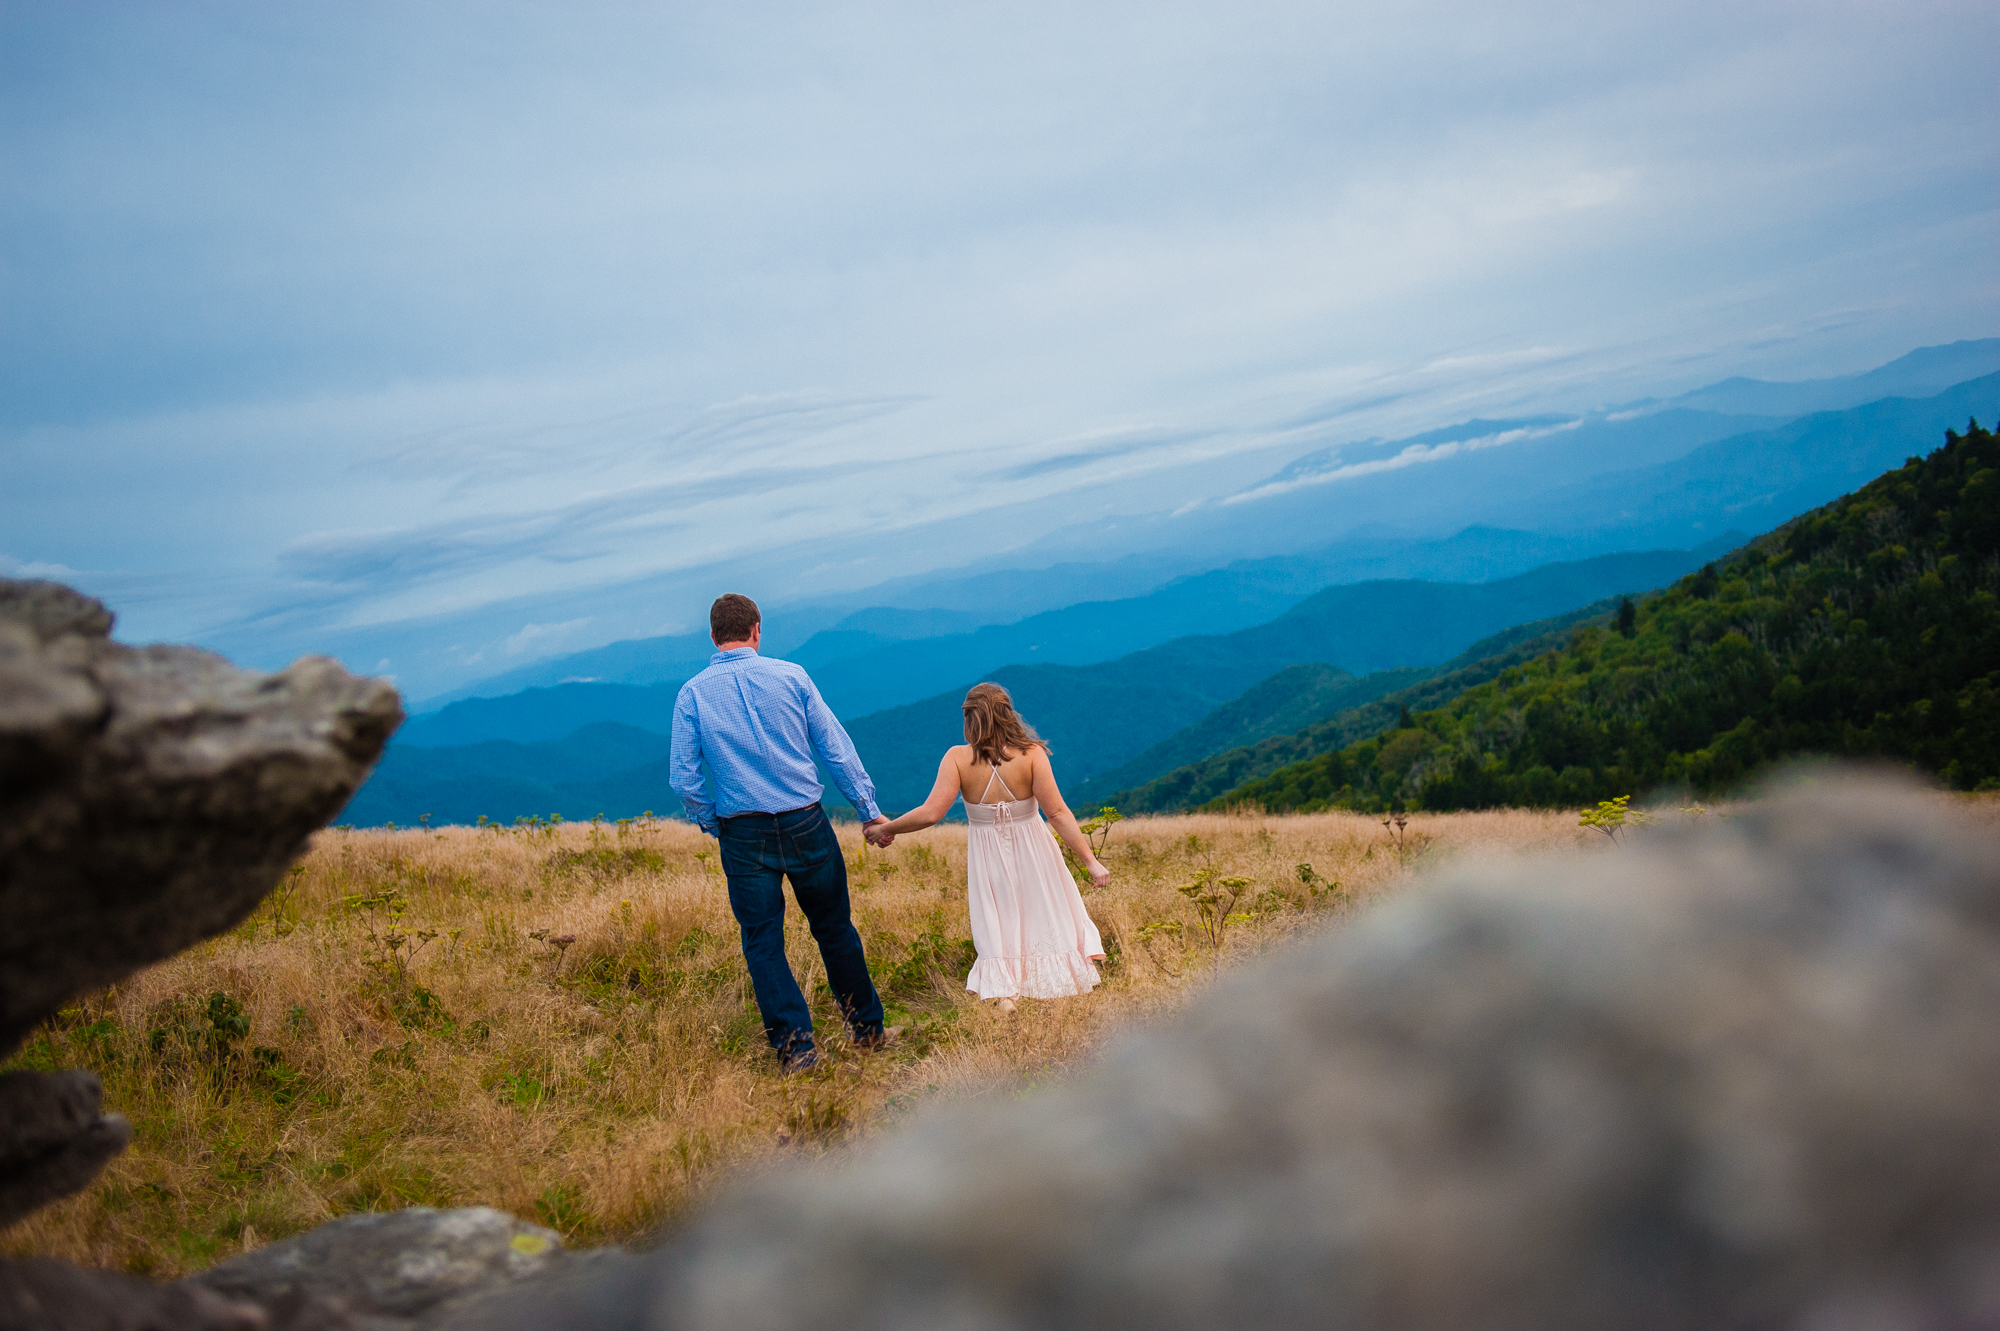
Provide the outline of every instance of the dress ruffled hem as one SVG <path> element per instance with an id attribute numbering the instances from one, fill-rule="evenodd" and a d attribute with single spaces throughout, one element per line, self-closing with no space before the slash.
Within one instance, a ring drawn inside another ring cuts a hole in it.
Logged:
<path id="1" fill-rule="evenodd" d="M 1042 999 L 1072 996 L 1086 993 L 1101 981 L 1093 961 L 1075 950 L 1061 953 L 1040 953 L 1017 958 L 981 958 L 973 964 L 965 986 L 982 1000 L 1021 997 Z"/>

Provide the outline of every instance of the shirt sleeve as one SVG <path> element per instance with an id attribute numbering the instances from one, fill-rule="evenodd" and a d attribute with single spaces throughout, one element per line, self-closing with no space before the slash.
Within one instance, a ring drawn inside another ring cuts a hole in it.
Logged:
<path id="1" fill-rule="evenodd" d="M 684 686 L 677 696 L 673 717 L 670 764 L 670 785 L 681 800 L 690 819 L 705 832 L 716 835 L 715 803 L 709 798 L 701 769 L 702 753 L 700 725 L 693 690 Z"/>
<path id="2" fill-rule="evenodd" d="M 875 801 L 875 788 L 848 734 L 825 703 L 810 678 L 803 679 L 809 737 L 816 756 L 865 824 L 883 816 Z"/>

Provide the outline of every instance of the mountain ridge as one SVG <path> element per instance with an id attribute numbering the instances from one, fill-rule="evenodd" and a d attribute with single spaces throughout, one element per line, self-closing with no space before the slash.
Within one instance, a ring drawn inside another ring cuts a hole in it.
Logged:
<path id="1" fill-rule="evenodd" d="M 1677 786 L 1701 796 L 1730 790 L 1774 761 L 1804 753 L 1897 760 L 1921 768 L 1956 789 L 2000 788 L 2000 438 L 1973 422 L 1963 434 L 1947 431 L 1945 443 L 1639 602 L 1613 624 L 1586 627 L 1536 661 L 1515 664 L 1436 709 L 1418 713 L 1392 734 L 1332 749 L 1225 792 L 1203 807 L 1251 804 L 1274 809 L 1579 805 Z"/>

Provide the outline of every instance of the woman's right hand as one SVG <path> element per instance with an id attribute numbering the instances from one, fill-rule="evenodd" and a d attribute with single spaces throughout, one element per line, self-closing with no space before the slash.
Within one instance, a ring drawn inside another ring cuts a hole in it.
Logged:
<path id="1" fill-rule="evenodd" d="M 1093 888 L 1101 889 L 1107 886 L 1110 878 L 1110 872 L 1108 868 L 1093 858 L 1087 867 Z"/>

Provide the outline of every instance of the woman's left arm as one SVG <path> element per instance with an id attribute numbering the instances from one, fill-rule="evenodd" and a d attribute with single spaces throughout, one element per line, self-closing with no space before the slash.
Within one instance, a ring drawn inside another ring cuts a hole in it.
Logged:
<path id="1" fill-rule="evenodd" d="M 877 828 L 870 835 L 870 840 L 881 839 L 878 843 L 884 845 L 898 833 L 925 829 L 936 824 L 948 813 L 959 794 L 960 780 L 953 754 L 949 749 L 941 760 L 937 777 L 932 791 L 924 804 Z"/>
<path id="2" fill-rule="evenodd" d="M 1094 887 L 1102 888 L 1109 882 L 1109 870 L 1098 861 L 1087 839 L 1060 793 L 1046 749 L 1039 746 L 1033 750 L 1033 792 L 1046 819 L 1088 872 Z"/>

